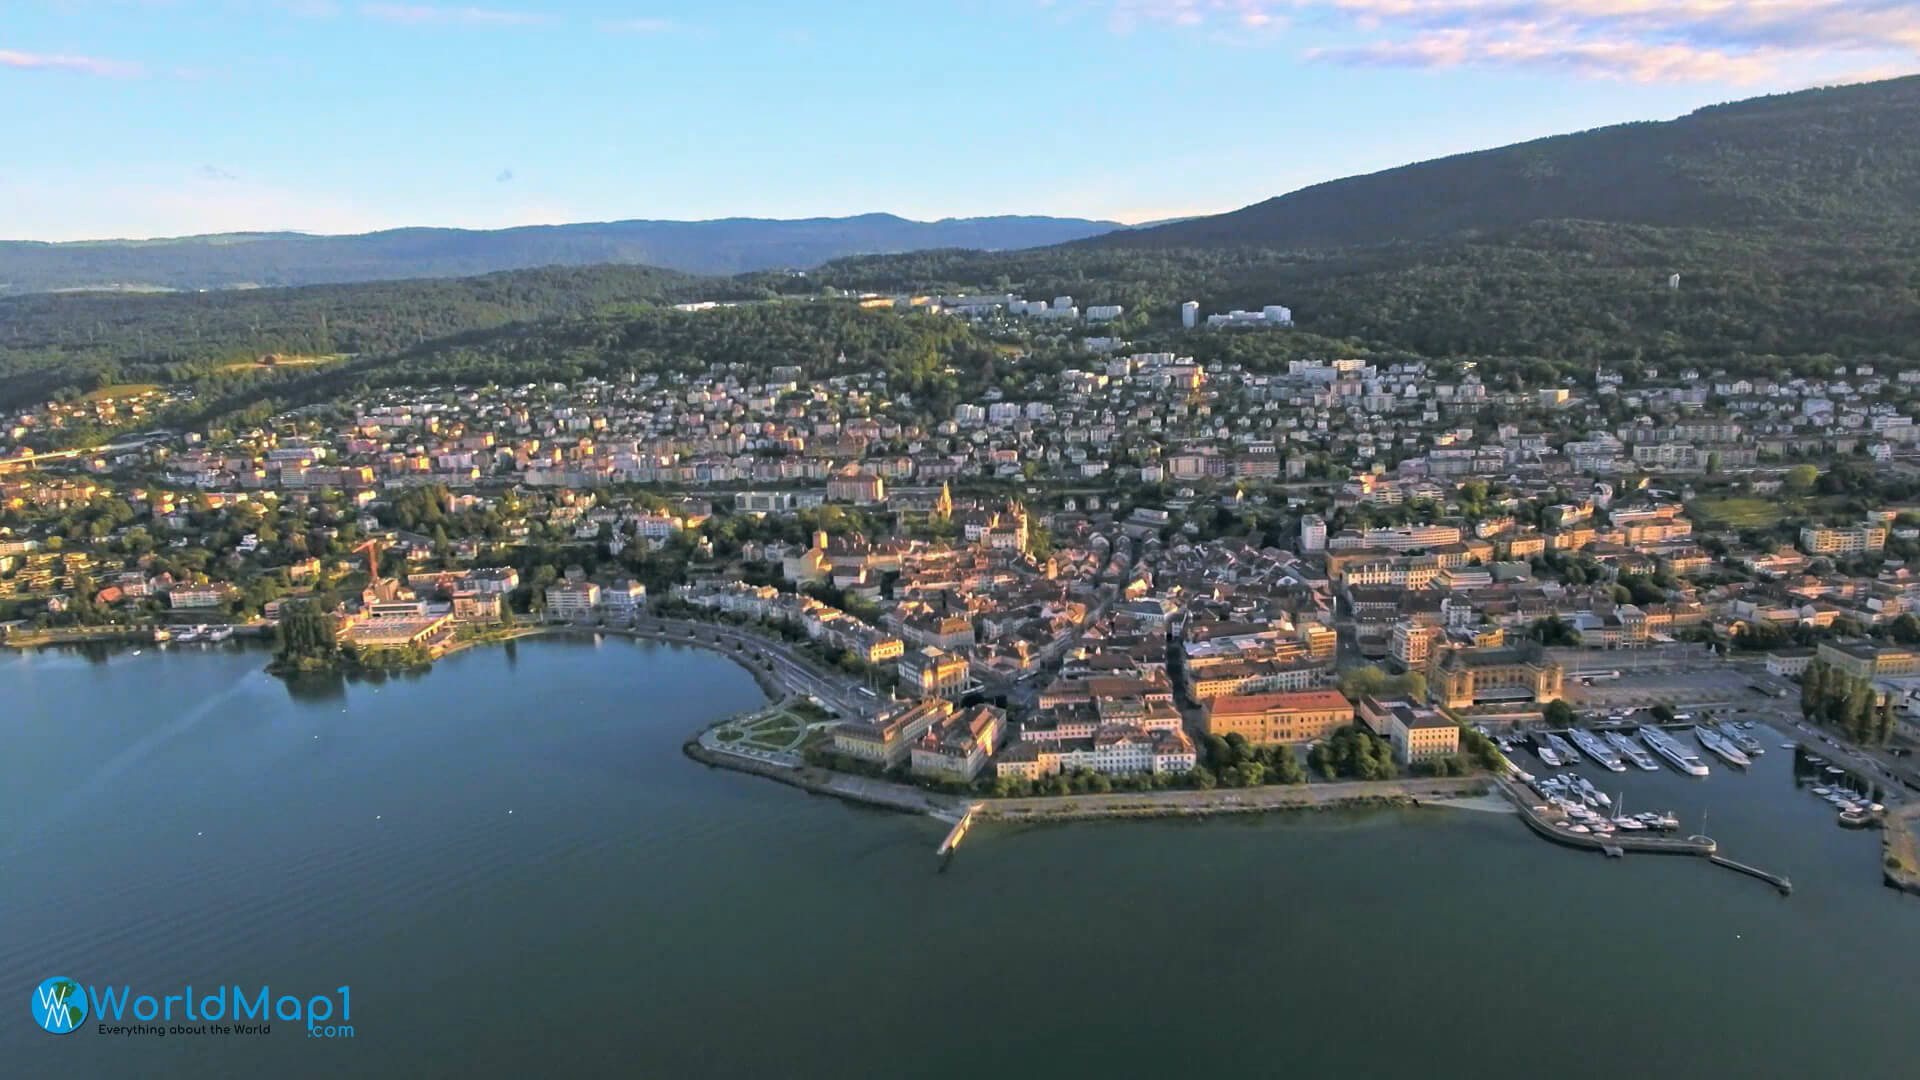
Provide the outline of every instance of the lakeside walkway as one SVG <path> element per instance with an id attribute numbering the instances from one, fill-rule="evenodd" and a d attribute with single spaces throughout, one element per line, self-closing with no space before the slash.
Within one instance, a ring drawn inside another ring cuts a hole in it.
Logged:
<path id="1" fill-rule="evenodd" d="M 1486 776 L 1279 785 L 1235 789 L 1183 790 L 989 799 L 981 802 L 976 817 L 985 820 L 1014 821 L 1200 815 L 1370 805 L 1426 805 L 1479 796 L 1490 784 Z"/>

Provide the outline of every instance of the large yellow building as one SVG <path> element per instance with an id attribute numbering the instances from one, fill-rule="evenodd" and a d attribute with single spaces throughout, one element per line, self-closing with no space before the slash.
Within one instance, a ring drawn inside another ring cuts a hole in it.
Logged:
<path id="1" fill-rule="evenodd" d="M 1564 669 L 1559 662 L 1538 648 L 1453 648 L 1435 650 L 1428 669 L 1428 696 L 1436 704 L 1449 708 L 1467 708 L 1486 701 L 1531 700 L 1542 703 L 1562 699 Z"/>
<path id="2" fill-rule="evenodd" d="M 955 704 L 943 699 L 925 700 L 872 722 L 843 721 L 832 728 L 833 747 L 836 752 L 884 765 L 892 765 L 906 757 L 914 744 L 937 722 L 953 714 Z"/>
<path id="3" fill-rule="evenodd" d="M 1206 715 L 1206 733 L 1223 737 L 1232 733 L 1240 733 L 1250 744 L 1261 745 L 1305 742 L 1328 737 L 1340 728 L 1352 724 L 1354 719 L 1353 705 L 1340 692 L 1332 690 L 1311 690 L 1298 692 L 1217 697 L 1209 703 Z"/>
<path id="4" fill-rule="evenodd" d="M 1863 641 L 1822 642 L 1818 646 L 1816 660 L 1855 679 L 1870 679 L 1920 674 L 1920 653 L 1910 648 L 1894 646 L 1879 646 Z"/>
<path id="5" fill-rule="evenodd" d="M 916 697 L 957 698 L 964 693 L 969 681 L 970 664 L 967 658 L 936 647 L 928 646 L 903 654 L 897 666 L 898 680 L 904 691 Z"/>

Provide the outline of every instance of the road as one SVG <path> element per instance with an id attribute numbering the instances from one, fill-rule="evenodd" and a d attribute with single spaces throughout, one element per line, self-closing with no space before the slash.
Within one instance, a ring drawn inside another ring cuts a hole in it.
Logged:
<path id="1" fill-rule="evenodd" d="M 849 681 L 826 672 L 782 642 L 748 631 L 724 625 L 644 616 L 635 621 L 635 630 L 726 645 L 746 655 L 771 660 L 774 666 L 770 672 L 775 681 L 792 692 L 811 695 L 847 718 L 868 718 L 886 705 L 887 698 L 867 698 Z"/>

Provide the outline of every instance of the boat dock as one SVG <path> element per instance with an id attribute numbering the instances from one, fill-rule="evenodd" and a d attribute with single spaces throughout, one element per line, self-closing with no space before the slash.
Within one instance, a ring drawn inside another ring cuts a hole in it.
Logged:
<path id="1" fill-rule="evenodd" d="M 1511 778 L 1501 778 L 1496 782 L 1514 803 L 1521 817 L 1535 832 L 1552 841 L 1568 846 L 1606 853 L 1609 847 L 1624 853 L 1633 852 L 1706 856 L 1716 852 L 1715 841 L 1703 836 L 1686 837 L 1640 836 L 1615 834 L 1606 836 L 1589 833 L 1574 833 L 1557 825 L 1560 816 L 1537 811 L 1535 800 Z"/>
<path id="2" fill-rule="evenodd" d="M 937 855 L 944 856 L 951 854 L 959 845 L 970 826 L 976 812 L 980 807 L 979 802 L 967 806 L 964 812 L 955 823 L 937 850 Z"/>

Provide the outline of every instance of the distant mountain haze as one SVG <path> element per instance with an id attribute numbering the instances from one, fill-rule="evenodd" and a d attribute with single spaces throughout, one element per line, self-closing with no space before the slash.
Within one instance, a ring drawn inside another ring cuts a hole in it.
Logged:
<path id="1" fill-rule="evenodd" d="M 1701 109 L 1673 121 L 1626 124 L 1454 156 L 1312 186 L 1231 212 L 1073 241 L 1074 246 L 1094 248 L 1338 248 L 1433 239 L 1475 230 L 1500 231 L 1552 220 L 1741 231 L 1828 228 L 1868 232 L 1920 222 L 1920 76 L 1759 98 Z"/>
<path id="2" fill-rule="evenodd" d="M 75 289 L 212 289 L 306 285 L 393 279 L 470 276 L 502 270 L 559 265 L 638 264 L 716 276 L 758 270 L 807 269 L 838 257 L 944 248 L 1000 250 L 1046 246 L 1127 227 L 1115 222 L 1036 216 L 996 216 L 919 222 L 879 213 L 852 217 L 785 220 L 738 218 L 703 221 L 627 221 L 485 230 L 410 228 L 343 237 L 293 233 L 241 233 L 140 241 L 95 241 L 57 244 L 0 241 L 0 296 Z"/>

